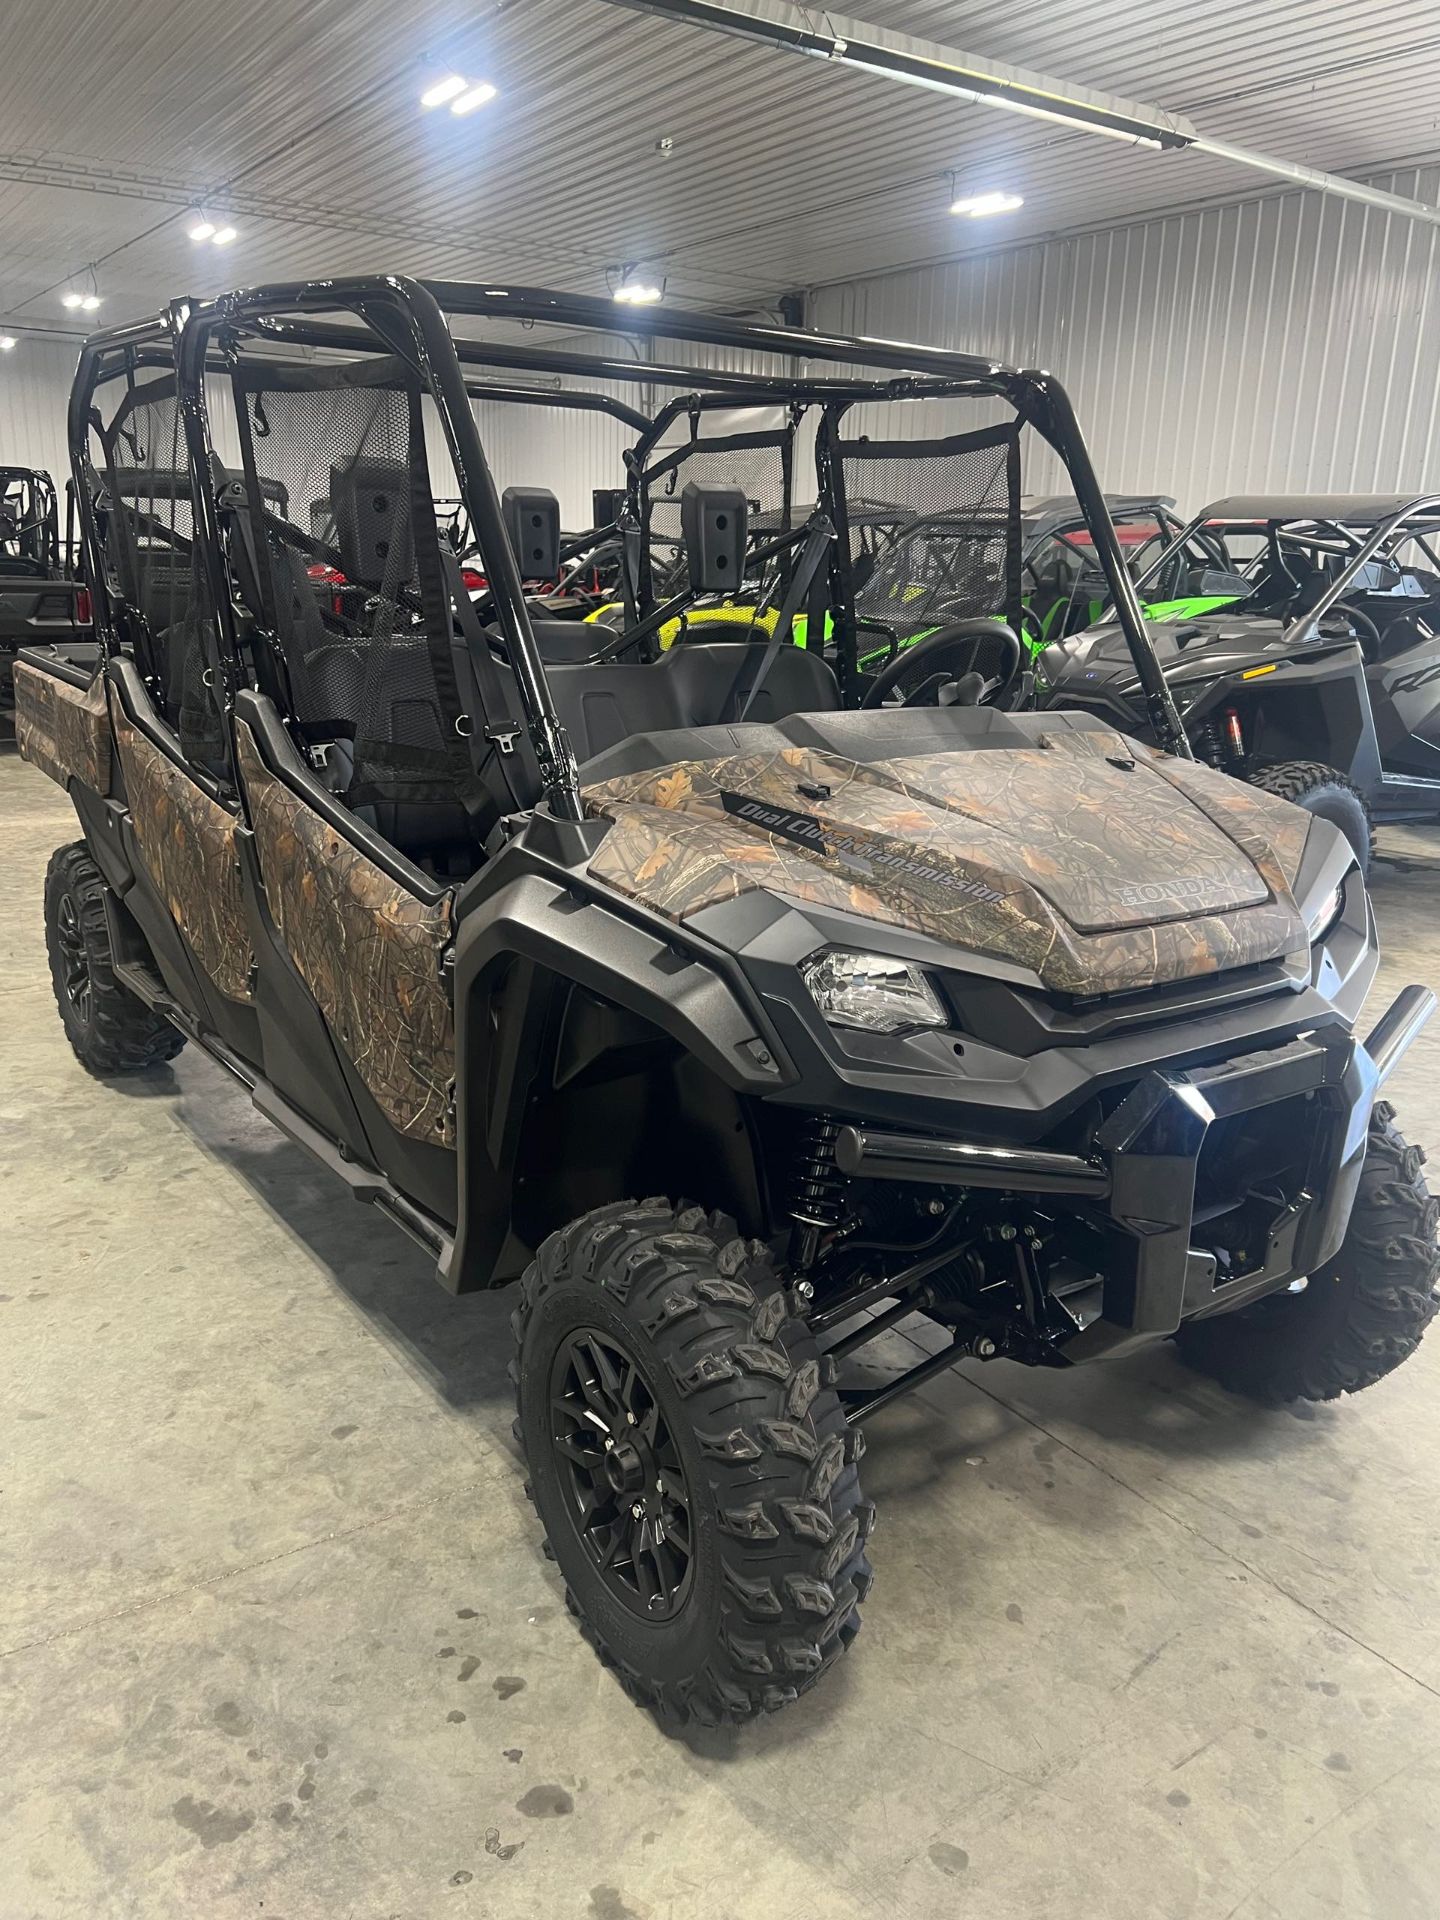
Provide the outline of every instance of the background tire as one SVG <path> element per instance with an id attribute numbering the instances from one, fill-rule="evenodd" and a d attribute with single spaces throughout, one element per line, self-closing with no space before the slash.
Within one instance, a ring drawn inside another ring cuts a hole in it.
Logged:
<path id="1" fill-rule="evenodd" d="M 1341 828 L 1354 849 L 1363 875 L 1367 876 L 1374 848 L 1373 820 L 1360 789 L 1341 772 L 1320 762 L 1293 761 L 1264 765 L 1251 772 L 1249 783 L 1298 805 Z"/>
<path id="2" fill-rule="evenodd" d="M 184 1046 L 184 1035 L 116 981 L 105 904 L 106 883 L 81 841 L 57 850 L 51 857 L 45 878 L 44 907 L 47 952 L 58 1010 L 73 1051 L 88 1071 L 100 1078 L 148 1069 L 172 1059 Z"/>
<path id="3" fill-rule="evenodd" d="M 656 1199 L 601 1207 L 548 1238 L 524 1277 L 512 1323 L 517 1343 L 517 1436 L 533 1476 L 528 1487 L 583 1631 L 635 1700 L 668 1726 L 739 1722 L 784 1705 L 814 1685 L 853 1640 L 872 1576 L 864 1551 L 874 1512 L 861 1498 L 857 1468 L 862 1436 L 847 1429 L 827 1368 L 806 1325 L 790 1314 L 767 1249 L 741 1239 L 729 1217 Z M 666 1425 L 687 1482 L 692 1550 L 688 1582 L 670 1617 L 653 1622 L 616 1594 L 581 1529 L 568 1454 L 556 1446 L 551 1381 L 567 1341 L 586 1328 L 624 1343 Z"/>
<path id="4" fill-rule="evenodd" d="M 1440 1261 L 1435 1237 L 1440 1209 L 1421 1176 L 1423 1150 L 1408 1145 L 1393 1124 L 1393 1109 L 1382 1101 L 1372 1115 L 1368 1149 L 1348 1229 L 1338 1254 L 1299 1294 L 1279 1293 L 1235 1313 L 1183 1324 L 1175 1338 L 1185 1361 L 1232 1390 L 1272 1405 L 1297 1399 L 1330 1400 L 1374 1384 L 1414 1353 L 1438 1306 L 1435 1287 Z"/>

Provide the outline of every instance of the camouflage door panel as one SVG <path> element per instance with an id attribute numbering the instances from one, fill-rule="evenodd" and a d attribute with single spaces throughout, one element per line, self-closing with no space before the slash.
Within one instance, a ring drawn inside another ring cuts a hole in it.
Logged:
<path id="1" fill-rule="evenodd" d="M 368 1090 L 390 1123 L 402 1134 L 453 1146 L 450 1088 L 453 1079 L 455 1046 L 452 1011 L 441 975 L 441 960 L 453 934 L 449 895 L 434 905 L 421 900 L 389 877 L 264 765 L 248 726 L 236 725 L 237 761 L 252 815 L 267 904 L 297 969 Z"/>
<path id="2" fill-rule="evenodd" d="M 866 765 L 800 748 L 679 764 L 587 788 L 586 811 L 615 822 L 590 863 L 591 873 L 675 920 L 757 888 L 920 932 L 967 951 L 1028 967 L 1051 990 L 1084 995 L 1134 990 L 1265 960 L 1303 965 L 1309 945 L 1289 887 L 1309 819 L 1258 815 L 1251 792 L 1219 777 L 1236 794 L 1183 787 L 1117 734 L 1055 735 L 1047 747 L 943 753 Z"/>
<path id="3" fill-rule="evenodd" d="M 227 999 L 250 1002 L 253 953 L 246 922 L 236 846 L 236 819 L 130 722 L 116 698 L 113 704 L 114 735 L 125 782 L 126 797 L 144 865 L 204 972 Z"/>
<path id="4" fill-rule="evenodd" d="M 103 672 L 99 672 L 84 691 L 55 676 L 17 660 L 14 671 L 16 741 L 22 756 L 64 787 L 72 777 L 101 796 L 109 793 L 111 779 L 111 738 Z"/>

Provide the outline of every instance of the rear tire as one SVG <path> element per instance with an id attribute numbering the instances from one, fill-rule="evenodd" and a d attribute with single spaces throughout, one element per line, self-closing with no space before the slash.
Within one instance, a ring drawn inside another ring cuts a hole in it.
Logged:
<path id="1" fill-rule="evenodd" d="M 1440 1209 L 1420 1174 L 1424 1151 L 1408 1145 L 1393 1124 L 1393 1109 L 1382 1101 L 1372 1114 L 1368 1150 L 1346 1236 L 1333 1262 L 1312 1277 L 1304 1292 L 1274 1294 L 1246 1310 L 1182 1325 L 1176 1337 L 1183 1359 L 1231 1390 L 1273 1405 L 1295 1400 L 1329 1400 L 1370 1386 L 1400 1365 L 1417 1347 L 1438 1306 L 1435 1288 L 1440 1263 L 1435 1236 Z"/>
<path id="2" fill-rule="evenodd" d="M 729 1217 L 656 1199 L 605 1206 L 548 1238 L 525 1275 L 514 1319 L 518 1416 L 514 1429 L 531 1469 L 530 1493 L 583 1632 L 634 1700 L 670 1727 L 741 1722 L 777 1709 L 815 1685 L 853 1640 L 872 1574 L 864 1553 L 873 1515 L 859 1488 L 860 1435 L 847 1429 L 823 1359 L 805 1323 L 791 1314 L 767 1250 L 738 1236 Z"/>
<path id="3" fill-rule="evenodd" d="M 1256 768 L 1248 777 L 1248 783 L 1283 798 L 1338 826 L 1351 843 L 1363 874 L 1367 876 L 1374 848 L 1373 820 L 1361 790 L 1346 775 L 1323 763 L 1304 761 L 1273 763 Z"/>
<path id="4" fill-rule="evenodd" d="M 106 883 L 82 841 L 55 850 L 47 869 L 44 891 L 46 944 L 55 996 L 63 1027 L 77 1057 L 89 1072 L 101 1078 L 150 1069 L 173 1058 L 185 1044 L 183 1035 L 117 981 L 105 904 Z"/>

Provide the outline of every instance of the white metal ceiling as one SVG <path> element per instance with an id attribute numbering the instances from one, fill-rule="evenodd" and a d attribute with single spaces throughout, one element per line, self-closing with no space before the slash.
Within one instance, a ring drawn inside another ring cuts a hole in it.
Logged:
<path id="1" fill-rule="evenodd" d="M 764 305 L 784 288 L 846 280 L 995 245 L 1256 190 L 1257 177 L 1196 153 L 1161 154 L 972 107 L 582 0 L 187 0 L 8 0 L 0 81 L 0 308 L 13 323 L 71 327 L 60 285 L 94 263 L 106 323 L 151 309 L 165 297 L 247 282 L 369 269 L 535 281 L 600 292 L 609 264 L 635 260 L 668 277 L 670 296 L 705 305 Z M 848 0 L 866 18 L 1186 114 L 1209 134 L 1350 174 L 1440 152 L 1440 16 L 1407 0 L 1153 0 L 1142 9 L 1113 0 Z M 495 82 L 500 98 L 470 118 L 417 109 L 424 78 L 448 67 Z M 966 186 L 1003 186 L 1025 194 L 1025 209 L 1001 222 L 960 222 L 947 213 L 950 174 Z M 242 238 L 224 254 L 188 242 L 186 208 L 208 196 L 232 209 Z"/>

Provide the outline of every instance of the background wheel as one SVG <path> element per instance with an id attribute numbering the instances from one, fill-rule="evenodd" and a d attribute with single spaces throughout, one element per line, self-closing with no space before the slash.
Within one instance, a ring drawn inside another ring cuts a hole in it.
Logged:
<path id="1" fill-rule="evenodd" d="M 81 841 L 57 850 L 50 859 L 44 889 L 46 942 L 53 987 L 62 1022 L 74 1052 L 89 1072 L 101 1077 L 147 1069 L 172 1059 L 184 1045 L 184 1035 L 116 981 L 105 906 L 106 883 Z"/>
<path id="2" fill-rule="evenodd" d="M 1320 762 L 1293 761 L 1264 765 L 1251 772 L 1249 783 L 1290 801 L 1340 827 L 1353 846 L 1363 875 L 1368 873 L 1374 847 L 1373 824 L 1369 809 L 1361 790 L 1341 772 Z"/>
<path id="3" fill-rule="evenodd" d="M 820 1354 L 805 1324 L 790 1314 L 767 1249 L 739 1237 L 730 1218 L 658 1199 L 614 1204 L 582 1217 L 546 1241 L 523 1279 L 514 1320 L 518 1416 L 515 1427 L 531 1472 L 529 1488 L 582 1629 L 634 1699 L 667 1724 L 737 1722 L 784 1705 L 814 1684 L 852 1641 L 872 1575 L 864 1551 L 873 1516 L 859 1489 L 860 1435 L 848 1430 Z"/>
<path id="4" fill-rule="evenodd" d="M 1368 1149 L 1346 1237 L 1334 1261 L 1311 1278 L 1304 1292 L 1274 1294 L 1246 1310 L 1182 1325 L 1176 1337 L 1184 1359 L 1232 1390 L 1271 1404 L 1298 1399 L 1329 1400 L 1374 1384 L 1414 1352 L 1438 1306 L 1435 1287 L 1440 1261 L 1435 1237 L 1440 1209 L 1421 1176 L 1423 1150 L 1408 1145 L 1393 1124 L 1393 1109 L 1381 1102 L 1372 1114 Z"/>

